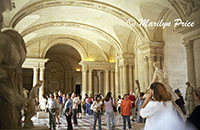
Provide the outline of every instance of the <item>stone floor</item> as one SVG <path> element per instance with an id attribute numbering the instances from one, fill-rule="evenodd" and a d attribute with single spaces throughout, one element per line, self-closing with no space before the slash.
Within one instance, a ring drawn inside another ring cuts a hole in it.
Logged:
<path id="1" fill-rule="evenodd" d="M 93 116 L 85 115 L 87 116 L 84 116 L 80 119 L 78 119 L 78 123 L 79 125 L 75 127 L 74 126 L 74 130 L 92 130 L 93 122 Z M 49 125 L 48 124 L 48 118 L 42 118 L 38 119 L 35 115 L 32 119 L 34 123 L 35 127 L 36 126 L 34 129 L 38 129 L 43 130 L 48 129 Z M 122 119 L 120 115 L 117 115 L 116 118 L 116 130 L 122 130 L 123 128 Z M 64 116 L 60 118 L 60 122 L 61 122 L 59 129 L 58 127 L 55 129 L 60 130 L 66 130 L 67 128 L 67 123 Z M 144 124 L 142 123 L 138 123 L 132 122 L 132 129 L 135 130 L 142 130 L 144 126 Z M 102 115 L 102 130 L 106 130 L 106 119 L 104 115 Z M 95 128 L 98 129 L 98 126 Z"/>

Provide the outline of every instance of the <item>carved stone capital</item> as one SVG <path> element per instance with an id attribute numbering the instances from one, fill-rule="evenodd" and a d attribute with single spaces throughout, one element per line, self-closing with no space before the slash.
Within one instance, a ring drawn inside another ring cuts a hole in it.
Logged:
<path id="1" fill-rule="evenodd" d="M 184 43 L 186 50 L 186 51 L 191 50 L 193 50 L 193 41 L 188 41 L 190 42 L 186 42 Z"/>

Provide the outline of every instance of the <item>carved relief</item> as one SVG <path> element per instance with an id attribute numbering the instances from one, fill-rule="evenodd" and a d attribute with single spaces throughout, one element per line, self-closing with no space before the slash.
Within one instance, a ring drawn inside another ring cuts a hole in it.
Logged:
<path id="1" fill-rule="evenodd" d="M 196 12 L 200 10 L 200 1 L 198 0 L 180 0 L 176 1 L 178 2 L 182 10 L 186 16 L 190 16 L 191 14 Z"/>

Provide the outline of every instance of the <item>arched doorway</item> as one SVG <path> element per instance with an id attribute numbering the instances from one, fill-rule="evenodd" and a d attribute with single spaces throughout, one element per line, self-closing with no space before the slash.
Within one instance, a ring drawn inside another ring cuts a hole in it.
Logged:
<path id="1" fill-rule="evenodd" d="M 52 46 L 47 52 L 45 58 L 47 58 L 50 60 L 46 63 L 45 76 L 45 81 L 44 85 L 45 93 L 46 94 L 52 93 L 60 90 L 61 91 L 64 93 L 74 92 L 76 91 L 76 87 L 77 85 L 81 85 L 81 75 L 79 62 L 81 61 L 81 57 L 77 51 L 72 47 L 68 45 L 60 44 L 59 44 Z"/>

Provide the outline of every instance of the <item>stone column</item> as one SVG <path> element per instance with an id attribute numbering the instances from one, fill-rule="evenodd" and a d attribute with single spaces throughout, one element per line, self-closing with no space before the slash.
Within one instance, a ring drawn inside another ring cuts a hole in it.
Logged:
<path id="1" fill-rule="evenodd" d="M 193 41 L 191 41 L 185 44 L 186 50 L 187 64 L 188 79 L 188 81 L 193 85 L 191 86 L 196 87 L 196 82 L 195 69 L 194 56 L 193 45 Z"/>
<path id="2" fill-rule="evenodd" d="M 98 78 L 99 77 L 95 76 L 93 78 L 93 91 L 94 95 L 99 93 L 97 92 L 99 91 L 98 88 Z"/>
<path id="3" fill-rule="evenodd" d="M 114 71 L 112 69 L 110 72 L 110 77 L 111 75 L 110 80 L 111 83 L 110 84 L 111 86 L 110 85 L 111 90 L 110 90 L 112 94 L 113 97 L 115 97 L 115 93 L 114 82 Z"/>
<path id="4" fill-rule="evenodd" d="M 119 92 L 122 97 L 123 95 L 123 88 L 124 90 L 123 81 L 124 83 L 123 78 L 123 71 L 122 66 L 119 66 L 120 74 L 120 92 Z"/>
<path id="5" fill-rule="evenodd" d="M 33 70 L 33 87 L 37 84 L 38 80 L 38 67 L 34 67 Z"/>
<path id="6" fill-rule="evenodd" d="M 69 73 L 69 84 L 70 92 L 72 93 L 73 92 L 72 83 L 72 75 L 70 71 Z"/>
<path id="7" fill-rule="evenodd" d="M 121 95 L 119 94 L 120 90 L 120 84 L 119 73 L 118 62 L 116 62 L 115 69 L 115 97 L 116 99 L 118 95 Z"/>
<path id="8" fill-rule="evenodd" d="M 39 90 L 39 101 L 41 101 L 42 97 L 44 94 L 44 70 L 45 68 L 44 67 L 40 67 L 40 71 L 39 80 L 42 81 L 43 81 L 41 86 Z"/>
<path id="9" fill-rule="evenodd" d="M 99 85 L 98 84 L 99 88 L 99 93 L 103 94 L 103 90 L 102 92 L 103 88 L 103 82 L 102 71 L 98 71 L 97 74 L 98 72 Z"/>
<path id="10" fill-rule="evenodd" d="M 123 92 L 122 90 L 123 94 L 128 94 L 129 92 L 128 86 L 127 73 L 127 65 L 123 65 L 122 69 L 123 67 Z"/>
<path id="11" fill-rule="evenodd" d="M 89 70 L 88 79 L 89 77 L 88 83 L 89 87 L 88 90 L 88 94 L 90 94 L 88 95 L 93 94 L 92 81 L 92 69 L 89 69 Z"/>
<path id="12" fill-rule="evenodd" d="M 83 96 L 88 93 L 87 88 L 87 68 L 86 70 L 83 66 L 82 68 L 82 96 Z"/>
<path id="13" fill-rule="evenodd" d="M 103 93 L 107 94 L 108 91 L 109 93 L 109 71 L 107 70 L 105 70 L 105 92 Z"/>
<path id="14" fill-rule="evenodd" d="M 133 91 L 133 66 L 131 65 L 129 65 L 129 91 Z"/>
<path id="15" fill-rule="evenodd" d="M 148 84 L 150 85 L 151 81 L 152 82 L 154 70 L 153 64 L 154 60 L 154 58 L 155 57 L 151 56 L 149 57 L 148 58 L 148 66 L 149 74 L 148 72 L 149 76 L 148 74 L 149 79 L 147 80 L 149 80 Z"/>
<path id="16" fill-rule="evenodd" d="M 194 47 L 193 45 L 194 51 L 194 56 L 195 66 L 194 64 L 195 68 L 196 76 L 196 88 L 200 87 L 200 80 L 197 80 L 198 79 L 200 79 L 200 37 L 198 40 L 197 38 L 194 42 Z"/>

